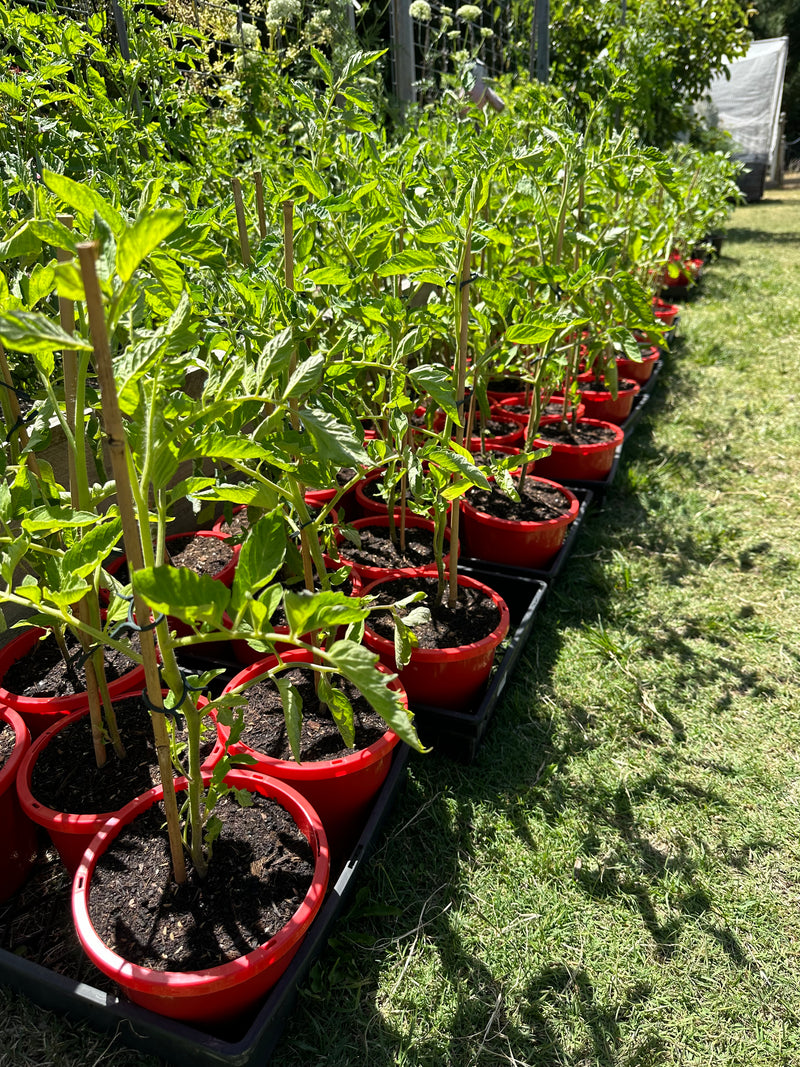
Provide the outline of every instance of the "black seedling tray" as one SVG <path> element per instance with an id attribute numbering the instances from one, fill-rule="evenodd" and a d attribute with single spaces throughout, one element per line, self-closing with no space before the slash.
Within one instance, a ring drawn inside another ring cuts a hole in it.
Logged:
<path id="1" fill-rule="evenodd" d="M 401 742 L 395 749 L 391 768 L 355 847 L 332 887 L 292 962 L 257 1012 L 237 1025 L 209 1032 L 162 1017 L 81 980 L 68 978 L 7 950 L 0 950 L 0 982 L 14 988 L 39 1005 L 81 1021 L 102 1032 L 116 1032 L 123 1044 L 184 1067 L 188 1063 L 195 1067 L 245 1067 L 250 1064 L 265 1065 L 280 1038 L 300 986 L 325 943 L 377 841 L 384 822 L 403 785 L 411 749 Z"/>
<path id="2" fill-rule="evenodd" d="M 518 572 L 502 572 L 491 565 L 476 563 L 469 565 L 459 562 L 459 572 L 481 581 L 499 593 L 507 603 L 511 619 L 508 643 L 499 649 L 494 670 L 484 694 L 474 710 L 458 711 L 421 704 L 412 704 L 418 734 L 424 744 L 432 746 L 435 752 L 464 763 L 472 762 L 478 752 L 499 698 L 505 687 L 532 631 L 535 616 L 547 590 L 545 581 L 528 577 Z"/>
<path id="3" fill-rule="evenodd" d="M 570 489 L 579 498 L 580 506 L 577 516 L 570 526 L 566 537 L 558 553 L 548 569 L 526 568 L 463 556 L 459 556 L 459 570 L 465 567 L 490 568 L 498 574 L 511 577 L 522 576 L 551 584 L 556 580 L 573 549 L 580 528 L 594 496 L 593 491 L 583 488 Z"/>
<path id="4" fill-rule="evenodd" d="M 641 419 L 643 415 L 651 396 L 651 392 L 640 392 L 637 397 L 633 407 L 631 413 L 621 426 L 624 432 L 626 442 Z"/>

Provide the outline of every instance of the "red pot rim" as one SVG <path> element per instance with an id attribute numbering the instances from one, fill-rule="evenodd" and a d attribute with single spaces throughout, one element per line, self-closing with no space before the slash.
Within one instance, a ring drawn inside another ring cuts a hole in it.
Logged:
<path id="1" fill-rule="evenodd" d="M 583 455 L 607 450 L 612 452 L 624 439 L 624 432 L 618 425 L 601 420 L 590 418 L 578 419 L 579 424 L 594 426 L 602 426 L 614 431 L 614 436 L 613 440 L 583 444 L 578 445 L 564 442 L 553 442 L 540 438 L 536 440 L 541 442 L 540 447 L 551 447 L 553 452 L 579 451 Z M 559 421 L 559 416 L 547 416 L 540 421 L 540 426 Z"/>
<path id="2" fill-rule="evenodd" d="M 496 646 L 503 640 L 510 626 L 510 616 L 508 608 L 503 598 L 490 587 L 469 576 L 459 574 L 457 578 L 459 586 L 481 590 L 492 599 L 500 612 L 500 620 L 492 633 L 475 642 L 460 646 L 454 646 L 443 649 L 413 649 L 413 659 L 431 663 L 446 661 L 450 662 L 469 659 L 475 656 L 477 650 Z M 387 655 L 394 655 L 394 643 L 376 633 L 367 623 L 371 641 Z M 396 578 L 405 578 L 409 576 L 400 571 L 394 571 L 366 586 L 361 595 L 369 595 L 376 586 L 386 583 Z M 435 568 L 428 568 L 417 577 L 438 577 Z"/>
<path id="3" fill-rule="evenodd" d="M 549 527 L 557 527 L 571 524 L 576 517 L 580 508 L 580 502 L 576 495 L 567 488 L 552 480 L 532 475 L 530 480 L 540 485 L 557 489 L 567 500 L 569 504 L 569 510 L 558 517 L 542 520 L 518 520 L 501 518 L 479 509 L 470 503 L 465 496 L 461 498 L 461 508 L 474 517 L 481 519 L 491 520 L 492 525 L 526 531 L 536 528 Z"/>
<path id="4" fill-rule="evenodd" d="M 30 733 L 27 726 L 21 716 L 11 707 L 0 707 L 0 720 L 4 721 L 14 730 L 15 736 L 14 746 L 10 755 L 0 770 L 0 796 L 13 786 L 23 760 L 31 745 Z"/>
<path id="5" fill-rule="evenodd" d="M 353 574 L 358 575 L 362 585 L 365 577 L 372 581 L 389 570 L 401 570 L 405 574 L 421 573 L 427 565 L 423 565 L 415 567 L 401 568 L 380 567 L 374 564 L 364 565 L 358 563 L 346 555 L 347 547 L 349 543 L 341 531 L 337 531 L 336 538 L 337 548 L 345 545 L 345 553 L 339 552 L 342 565 L 351 567 Z M 389 528 L 389 517 L 388 512 L 384 515 L 369 515 L 354 521 L 349 525 L 358 531 L 373 525 L 383 528 Z M 435 525 L 432 519 L 412 513 L 406 513 L 406 527 L 435 531 Z M 450 529 L 449 524 L 445 529 L 445 537 L 449 546 L 450 538 Z M 332 564 L 336 566 L 336 562 L 326 555 L 326 561 L 330 559 Z M 445 558 L 449 560 L 449 551 Z"/>
<path id="6" fill-rule="evenodd" d="M 22 713 L 41 713 L 50 710 L 63 713 L 62 718 L 71 712 L 88 709 L 88 696 L 86 691 L 65 696 L 33 697 L 12 693 L 0 684 L 0 705 L 4 705 Z M 22 632 L 0 650 L 0 680 L 9 668 L 32 649 L 41 636 L 47 636 L 47 630 L 37 627 L 30 627 Z M 109 683 L 109 692 L 112 698 L 116 699 L 127 692 L 129 685 L 136 684 L 132 676 L 143 677 L 143 667 L 132 663 L 131 670 Z"/>
<path id="7" fill-rule="evenodd" d="M 390 729 L 368 747 L 335 759 L 297 763 L 293 760 L 277 759 L 254 749 L 240 741 L 229 747 L 229 755 L 254 754 L 263 762 L 281 769 L 281 775 L 295 781 L 311 781 L 343 775 L 368 766 L 383 758 L 399 741 L 399 736 Z M 223 692 L 227 693 L 244 683 L 249 682 L 278 663 L 279 656 L 267 656 L 240 671 L 226 685 Z M 313 654 L 304 649 L 294 649 L 281 654 L 280 661 L 294 663 L 309 663 Z M 400 694 L 404 707 L 408 707 L 407 697 L 399 679 L 380 663 L 376 663 L 376 669 L 392 678 L 390 686 Z M 216 715 L 213 711 L 211 715 L 223 744 L 227 744 L 230 729 L 217 721 Z"/>
<path id="8" fill-rule="evenodd" d="M 27 815 L 40 826 L 49 827 L 60 833 L 84 835 L 93 828 L 98 831 L 119 809 L 106 812 L 77 814 L 51 809 L 36 799 L 32 791 L 31 783 L 34 766 L 41 752 L 47 745 L 52 737 L 68 726 L 89 714 L 88 707 L 74 711 L 49 727 L 33 742 L 25 755 L 17 777 L 17 791 L 20 802 Z M 225 748 L 218 741 L 203 764 L 203 768 L 212 766 L 223 754 Z M 115 701 L 140 696 L 142 690 L 135 690 L 114 697 Z M 198 696 L 198 704 L 209 703 L 206 697 Z"/>
<path id="9" fill-rule="evenodd" d="M 189 972 L 155 971 L 126 960 L 111 949 L 99 938 L 89 918 L 88 903 L 91 878 L 98 858 L 107 843 L 140 812 L 162 798 L 162 786 L 157 786 L 138 797 L 105 823 L 87 849 L 74 877 L 72 892 L 72 910 L 75 927 L 84 950 L 99 969 L 117 981 L 139 991 L 181 998 L 227 989 L 245 975 L 265 969 L 278 955 L 282 956 L 299 940 L 321 906 L 328 883 L 330 863 L 326 834 L 318 815 L 308 802 L 290 786 L 259 773 L 234 770 L 225 778 L 239 788 L 246 788 L 249 782 L 259 793 L 279 802 L 290 815 L 316 851 L 314 873 L 309 891 L 290 920 L 267 942 L 235 960 L 210 968 Z M 203 780 L 206 785 L 212 776 L 204 773 Z M 181 780 L 178 789 L 186 784 Z"/>
<path id="10" fill-rule="evenodd" d="M 609 390 L 581 390 L 582 399 L 591 403 L 595 402 L 599 403 L 603 403 L 614 399 L 612 392 Z M 618 378 L 618 394 L 622 393 L 627 394 L 632 393 L 634 399 L 641 389 L 641 385 L 637 382 L 633 380 L 624 378 Z M 593 376 L 587 379 L 581 384 L 589 384 L 594 380 Z M 588 397 L 583 395 L 588 393 Z"/>

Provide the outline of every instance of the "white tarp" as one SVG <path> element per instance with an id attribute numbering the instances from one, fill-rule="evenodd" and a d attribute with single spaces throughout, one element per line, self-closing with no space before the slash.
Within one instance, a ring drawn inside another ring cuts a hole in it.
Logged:
<path id="1" fill-rule="evenodd" d="M 779 131 L 779 119 L 788 46 L 788 36 L 752 42 L 746 57 L 729 62 L 730 80 L 722 74 L 713 81 L 709 90 L 718 126 L 731 134 L 735 143 L 734 154 L 744 160 L 771 164 L 777 150 Z"/>

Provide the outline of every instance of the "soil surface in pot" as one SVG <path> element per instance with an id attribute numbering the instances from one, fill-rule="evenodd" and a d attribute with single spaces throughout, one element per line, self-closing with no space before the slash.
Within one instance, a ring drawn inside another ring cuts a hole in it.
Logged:
<path id="1" fill-rule="evenodd" d="M 537 438 L 551 442 L 572 445 L 584 445 L 602 443 L 606 443 L 615 439 L 616 435 L 612 429 L 606 426 L 589 425 L 579 422 L 575 427 L 569 426 L 563 429 L 556 424 L 550 424 L 540 425 L 537 430 Z"/>
<path id="2" fill-rule="evenodd" d="M 390 604 L 420 590 L 426 592 L 426 599 L 420 603 L 430 609 L 431 623 L 413 627 L 421 649 L 446 649 L 471 644 L 489 636 L 500 622 L 500 612 L 492 599 L 478 589 L 459 586 L 457 605 L 451 609 L 448 605 L 448 593 L 446 588 L 442 603 L 437 606 L 435 600 L 438 584 L 435 578 L 408 577 L 395 579 L 382 584 L 372 591 L 379 604 Z M 389 641 L 394 641 L 394 626 L 390 613 L 370 615 L 368 624 L 372 630 Z M 410 609 L 401 609 L 401 615 L 421 605 L 412 604 Z"/>
<path id="3" fill-rule="evenodd" d="M 595 380 L 590 382 L 581 383 L 580 388 L 580 392 L 612 393 L 609 385 L 602 380 Z M 619 379 L 617 387 L 618 393 L 624 393 L 633 390 L 636 383 L 623 379 Z"/>
<path id="4" fill-rule="evenodd" d="M 11 755 L 15 745 L 16 735 L 15 731 L 9 724 L 4 721 L 0 721 L 0 771 Z"/>
<path id="5" fill-rule="evenodd" d="M 157 804 L 125 827 L 95 867 L 89 904 L 90 916 L 97 933 L 107 945 L 132 962 L 159 971 L 191 971 L 217 966 L 233 960 L 267 942 L 292 918 L 311 885 L 314 867 L 311 847 L 290 816 L 276 802 L 252 793 L 252 806 L 242 808 L 230 794 L 218 803 L 213 813 L 223 822 L 205 882 L 191 874 L 183 887 L 173 883 L 162 806 Z"/>
<path id="6" fill-rule="evenodd" d="M 286 576 L 281 577 L 279 574 L 278 579 L 284 587 L 298 593 L 304 592 L 305 587 L 302 575 Z M 282 600 L 276 608 L 271 617 L 270 623 L 274 626 L 287 626 L 287 620 Z M 353 596 L 353 585 L 350 577 L 346 577 L 343 582 L 336 585 L 331 585 L 331 592 L 340 592 L 347 596 Z M 314 575 L 314 586 L 315 592 L 320 592 L 321 588 L 318 577 Z"/>
<path id="7" fill-rule="evenodd" d="M 501 392 L 514 393 L 523 392 L 526 388 L 525 383 L 520 379 L 511 377 L 502 379 L 491 379 L 488 383 L 488 391 L 499 393 Z"/>
<path id="8" fill-rule="evenodd" d="M 483 426 L 483 430 L 484 436 L 493 437 L 497 437 L 506 436 L 513 433 L 521 428 L 520 424 L 510 421 L 489 418 Z M 477 419 L 473 427 L 472 436 L 477 439 L 481 433 L 481 424 Z"/>
<path id="9" fill-rule="evenodd" d="M 349 681 L 336 675 L 328 677 L 333 687 L 342 690 L 353 707 L 356 745 L 354 749 L 346 748 L 329 710 L 321 707 L 316 697 L 312 672 L 301 668 L 295 668 L 282 674 L 299 692 L 303 702 L 300 752 L 302 762 L 321 761 L 344 757 L 369 746 L 382 737 L 387 729 L 385 722 L 371 707 L 368 702 Z M 265 681 L 249 688 L 246 694 L 248 705 L 245 710 L 245 727 L 240 740 L 252 749 L 276 759 L 293 760 L 286 733 L 285 718 L 279 691 L 271 681 Z"/>
<path id="10" fill-rule="evenodd" d="M 71 665 L 68 669 L 52 634 L 39 641 L 19 660 L 10 666 L 0 682 L 7 691 L 17 695 L 35 698 L 44 698 L 58 696 L 67 696 L 86 691 L 85 672 L 78 664 L 83 655 L 83 649 L 76 637 L 68 630 L 64 635 Z M 105 649 L 104 654 L 105 670 L 107 681 L 111 682 L 132 670 L 136 664 L 123 653 L 112 649 Z M 140 646 L 137 634 L 131 636 L 130 641 L 133 650 L 138 651 Z"/>
<path id="11" fill-rule="evenodd" d="M 188 533 L 185 537 L 177 538 L 166 545 L 170 563 L 176 567 L 184 567 L 198 574 L 214 576 L 224 569 L 230 562 L 233 556 L 233 548 L 224 540 L 216 537 L 200 536 Z M 116 580 L 126 586 L 130 580 L 127 562 L 123 562 L 115 573 Z"/>
<path id="12" fill-rule="evenodd" d="M 126 759 L 118 760 L 111 746 L 107 745 L 108 758 L 104 767 L 98 769 L 94 758 L 89 717 L 84 717 L 59 731 L 38 757 L 31 778 L 31 791 L 39 802 L 54 810 L 75 814 L 91 814 L 115 811 L 159 782 L 158 765 L 150 715 L 138 696 L 113 702 L 126 751 Z M 201 757 L 206 758 L 213 748 L 214 738 L 211 730 L 207 729 Z"/>
<path id="13" fill-rule="evenodd" d="M 344 542 L 339 548 L 345 557 L 361 565 L 388 568 L 405 568 L 431 565 L 435 564 L 433 549 L 434 531 L 413 527 L 407 527 L 405 535 L 405 551 L 401 550 L 399 545 L 392 542 L 388 527 L 362 527 L 357 531 L 361 542 L 360 549 L 349 542 Z M 445 556 L 449 550 L 449 542 L 445 539 Z M 399 540 L 399 521 L 396 533 Z"/>
<path id="14" fill-rule="evenodd" d="M 470 490 L 467 496 L 468 503 L 480 511 L 501 519 L 539 522 L 557 518 L 569 512 L 571 505 L 570 501 L 563 493 L 551 486 L 545 486 L 526 478 L 519 503 L 515 502 L 494 486 L 491 492 L 479 489 Z"/>

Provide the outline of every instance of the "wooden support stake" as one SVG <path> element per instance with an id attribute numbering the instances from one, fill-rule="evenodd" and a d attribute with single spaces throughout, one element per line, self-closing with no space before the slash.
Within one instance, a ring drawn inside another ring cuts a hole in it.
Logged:
<path id="1" fill-rule="evenodd" d="M 266 213 L 265 214 L 264 194 L 263 173 L 259 171 L 254 175 L 255 181 L 256 201 L 260 236 L 262 240 L 267 236 Z"/>
<path id="2" fill-rule="evenodd" d="M 456 296 L 459 328 L 457 358 L 457 401 L 462 423 L 455 428 L 455 439 L 457 444 L 463 446 L 465 428 L 464 407 L 469 317 L 471 265 L 472 258 L 471 245 L 471 225 L 465 239 L 462 266 Z M 458 599 L 457 569 L 451 556 L 449 579 L 449 606 L 454 609 Z M 459 538 L 459 522 L 460 510 L 456 502 L 451 512 L 451 526 L 450 545 L 457 546 Z"/>
<path id="3" fill-rule="evenodd" d="M 233 178 L 231 183 L 233 192 L 237 220 L 238 232 L 240 243 L 242 260 L 245 267 L 249 267 L 252 263 L 249 243 L 241 184 L 238 178 Z"/>
<path id="4" fill-rule="evenodd" d="M 78 244 L 77 249 L 83 281 L 94 354 L 95 371 L 99 379 L 104 425 L 116 487 L 117 502 L 122 524 L 124 545 L 131 573 L 143 566 L 142 549 L 127 465 L 125 431 L 118 400 L 101 294 L 95 265 L 99 249 L 97 241 Z M 179 884 L 186 881 L 186 871 L 179 815 L 175 791 L 169 739 L 164 715 L 153 714 L 152 721 L 162 786 L 174 877 Z M 152 630 L 143 630 L 140 635 L 148 698 L 154 707 L 163 707 L 162 688 L 154 638 Z M 135 617 L 140 620 L 149 618 L 150 613 L 147 604 L 133 588 Z M 151 536 L 148 530 L 142 532 L 145 537 Z"/>

